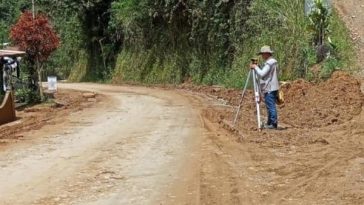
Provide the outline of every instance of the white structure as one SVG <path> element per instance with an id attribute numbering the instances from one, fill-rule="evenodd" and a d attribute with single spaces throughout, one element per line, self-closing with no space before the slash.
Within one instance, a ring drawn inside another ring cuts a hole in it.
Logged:
<path id="1" fill-rule="evenodd" d="M 311 13 L 315 6 L 315 0 L 305 0 L 305 15 L 307 16 Z M 331 13 L 332 5 L 332 0 L 322 0 L 324 4 L 329 10 Z"/>
<path id="2" fill-rule="evenodd" d="M 55 76 L 48 76 L 47 80 L 48 82 L 48 90 L 52 92 L 56 92 L 57 90 L 57 77 Z"/>

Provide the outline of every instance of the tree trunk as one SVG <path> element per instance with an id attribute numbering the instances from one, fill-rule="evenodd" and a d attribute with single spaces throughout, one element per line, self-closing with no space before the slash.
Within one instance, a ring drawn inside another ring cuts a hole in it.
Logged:
<path id="1" fill-rule="evenodd" d="M 40 65 L 39 59 L 37 57 L 36 59 L 36 68 L 38 76 L 38 93 L 40 97 L 41 101 L 45 100 L 44 99 L 44 96 L 42 84 L 42 69 Z"/>

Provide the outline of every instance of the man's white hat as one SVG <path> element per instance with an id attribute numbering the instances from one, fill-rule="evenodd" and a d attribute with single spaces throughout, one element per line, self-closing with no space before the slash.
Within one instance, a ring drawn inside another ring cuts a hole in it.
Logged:
<path id="1" fill-rule="evenodd" d="M 260 55 L 264 53 L 268 53 L 272 54 L 275 53 L 271 50 L 270 46 L 263 46 L 258 54 Z"/>

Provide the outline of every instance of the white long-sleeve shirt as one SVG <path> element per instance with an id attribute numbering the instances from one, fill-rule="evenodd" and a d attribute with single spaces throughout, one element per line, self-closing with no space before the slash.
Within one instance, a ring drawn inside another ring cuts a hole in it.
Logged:
<path id="1" fill-rule="evenodd" d="M 259 68 L 259 66 L 256 66 L 254 70 L 259 77 L 260 79 L 261 88 L 263 93 L 266 93 L 275 91 L 279 90 L 278 69 L 278 64 L 277 60 L 271 57 L 265 62 L 263 68 Z"/>

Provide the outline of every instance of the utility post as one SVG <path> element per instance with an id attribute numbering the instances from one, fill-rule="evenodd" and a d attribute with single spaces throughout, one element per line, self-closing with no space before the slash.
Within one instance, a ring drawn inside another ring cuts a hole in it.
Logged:
<path id="1" fill-rule="evenodd" d="M 41 76 L 42 77 L 41 73 L 42 71 L 40 70 L 41 68 L 39 60 L 39 58 L 37 55 L 35 58 L 35 64 L 38 76 L 38 81 L 39 91 L 41 99 L 42 101 L 44 98 L 43 90 L 42 85 L 42 80 Z M 33 22 L 35 18 L 35 0 L 32 0 L 32 12 Z"/>
<path id="2" fill-rule="evenodd" d="M 35 19 L 35 2 L 34 1 L 36 0 L 32 0 L 32 11 L 33 19 Z"/>

